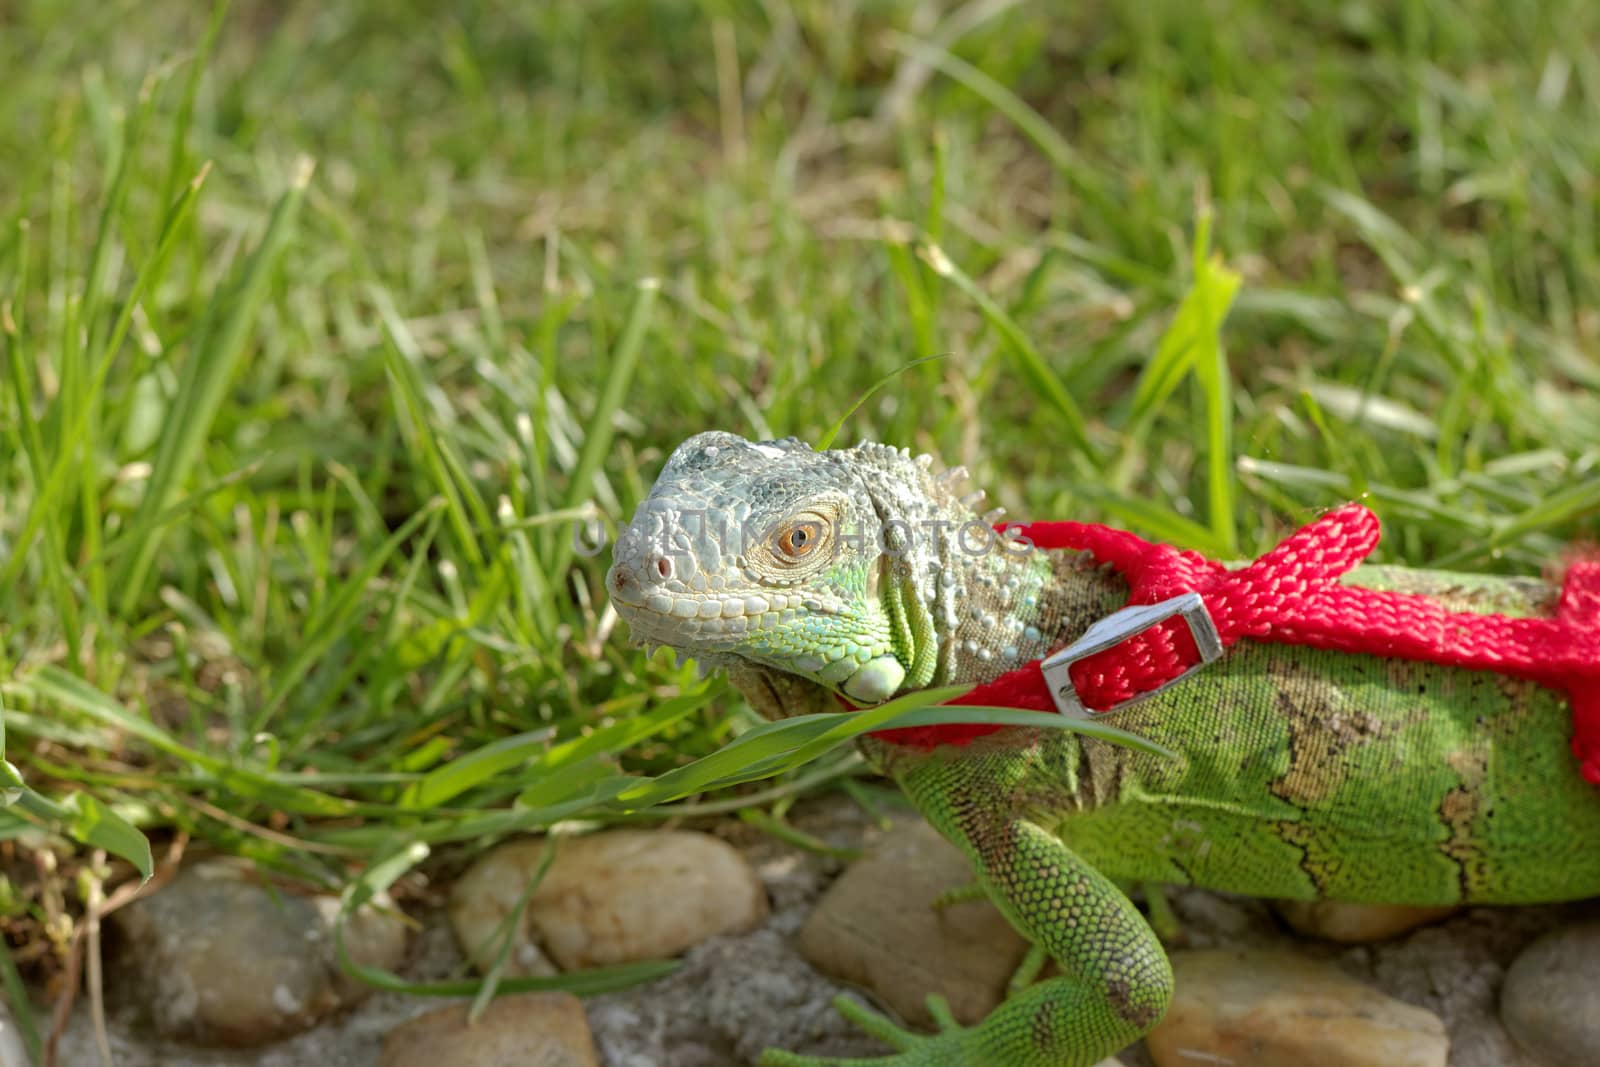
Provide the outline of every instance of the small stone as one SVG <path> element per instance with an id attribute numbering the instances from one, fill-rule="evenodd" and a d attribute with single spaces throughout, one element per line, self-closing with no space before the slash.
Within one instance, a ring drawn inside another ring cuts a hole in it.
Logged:
<path id="1" fill-rule="evenodd" d="M 1296 931 L 1306 936 L 1339 943 L 1354 944 L 1386 940 L 1454 914 L 1459 909 L 1455 906 L 1429 907 L 1394 905 L 1368 905 L 1326 901 L 1279 901 L 1274 905 L 1281 917 Z"/>
<path id="2" fill-rule="evenodd" d="M 548 1067 L 598 1067 L 599 1063 L 583 1007 L 576 997 L 565 992 L 511 994 L 494 999 L 477 1020 L 468 1025 L 469 1003 L 459 1003 L 425 1012 L 391 1031 L 378 1058 L 377 1067 Z"/>
<path id="3" fill-rule="evenodd" d="M 1157 1067 L 1193 1067 L 1197 1064 L 1222 1063 L 1243 1067 L 1445 1067 L 1450 1046 L 1442 1021 L 1432 1013 L 1389 997 L 1327 966 L 1280 952 L 1206 950 L 1171 954 L 1177 988 L 1171 1009 L 1145 1042 Z"/>
<path id="4" fill-rule="evenodd" d="M 1600 920 L 1559 929 L 1541 937 L 1520 954 L 1507 972 L 1500 1003 L 1501 1020 L 1517 1044 L 1549 1067 L 1591 1067 L 1600 1055 Z"/>
<path id="5" fill-rule="evenodd" d="M 164 1036 L 204 1043 L 245 1046 L 278 1039 L 303 1031 L 328 1014 L 366 998 L 371 988 L 344 974 L 337 959 L 333 930 L 340 903 L 332 897 L 308 897 L 269 891 L 236 864 L 214 860 L 185 869 L 168 886 L 114 913 L 108 920 L 119 939 L 117 988 L 128 990 Z M 401 918 L 385 911 L 365 908 L 345 925 L 344 944 L 352 959 L 363 965 L 386 969 L 397 967 L 406 952 L 407 930 Z"/>
<path id="6" fill-rule="evenodd" d="M 926 824 L 918 821 L 892 833 L 864 858 L 851 865 L 827 891 L 799 934 L 798 949 L 815 967 L 834 978 L 866 988 L 909 1023 L 925 1027 L 933 1024 L 924 1004 L 928 993 L 940 993 L 949 1001 L 956 1018 L 967 1025 L 979 1021 L 1004 999 L 1008 984 L 1027 951 L 1027 943 L 988 901 L 973 901 L 936 909 L 933 902 L 942 892 L 972 884 L 974 877 L 963 855 Z"/>
<path id="7" fill-rule="evenodd" d="M 718 838 L 699 832 L 621 830 L 563 839 L 543 880 L 527 902 L 504 973 L 517 975 L 553 973 L 546 955 L 564 970 L 674 956 L 714 935 L 750 929 L 765 919 L 769 907 L 762 882 L 737 850 Z M 459 942 L 480 969 L 487 969 L 496 958 L 503 921 L 513 912 L 542 861 L 543 839 L 509 842 L 481 858 L 460 878 L 451 895 L 450 917 Z"/>

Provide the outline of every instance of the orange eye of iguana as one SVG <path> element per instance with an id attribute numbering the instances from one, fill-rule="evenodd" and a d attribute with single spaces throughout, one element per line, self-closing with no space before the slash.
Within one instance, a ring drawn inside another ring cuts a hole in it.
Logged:
<path id="1" fill-rule="evenodd" d="M 790 528 L 781 534 L 778 539 L 778 548 L 782 554 L 792 559 L 799 559 L 811 552 L 818 540 L 817 534 L 804 523 Z"/>

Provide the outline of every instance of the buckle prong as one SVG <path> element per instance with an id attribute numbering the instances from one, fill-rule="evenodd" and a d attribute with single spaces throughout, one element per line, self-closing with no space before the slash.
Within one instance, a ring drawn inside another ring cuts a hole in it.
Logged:
<path id="1" fill-rule="evenodd" d="M 1068 717 L 1086 719 L 1114 712 L 1160 692 L 1222 656 L 1223 648 L 1219 634 L 1202 597 L 1198 593 L 1188 592 L 1154 604 L 1125 607 L 1095 622 L 1076 641 L 1041 660 L 1040 667 L 1058 710 Z M 1111 648 L 1138 634 L 1175 616 L 1181 616 L 1188 626 L 1201 658 L 1182 672 L 1156 688 L 1129 698 L 1101 711 L 1092 711 L 1083 704 L 1069 673 L 1074 663 Z"/>

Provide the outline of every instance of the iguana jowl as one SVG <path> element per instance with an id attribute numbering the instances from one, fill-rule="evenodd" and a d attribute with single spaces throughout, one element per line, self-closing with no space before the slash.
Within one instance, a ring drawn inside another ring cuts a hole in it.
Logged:
<path id="1" fill-rule="evenodd" d="M 872 1024 L 901 1050 L 886 1063 L 1030 1067 L 1090 1065 L 1141 1037 L 1160 1019 L 1171 997 L 1172 973 L 1159 941 L 1117 884 L 1144 881 L 1194 885 L 1265 897 L 1422 905 L 1543 902 L 1600 896 L 1600 798 L 1579 773 L 1567 746 L 1572 724 L 1558 692 L 1492 673 L 1245 641 L 1197 676 L 1114 714 L 1113 723 L 1176 751 L 1173 760 L 1055 730 L 1009 728 L 962 745 L 910 746 L 869 738 L 863 751 L 970 860 L 985 891 L 1016 928 L 1057 962 L 1061 973 L 1012 997 L 978 1025 L 920 1037 Z M 680 445 L 617 543 L 607 586 L 636 640 L 674 647 L 724 669 L 758 710 L 769 717 L 838 708 L 836 692 L 861 705 L 932 684 L 981 683 L 1069 642 L 1126 600 L 1123 580 L 1079 554 L 1034 552 L 990 536 L 955 476 L 889 445 L 817 452 L 795 439 L 757 443 L 713 431 Z M 1536 581 L 1371 566 L 1351 572 L 1351 584 L 1434 596 L 1453 610 L 1532 615 L 1549 611 L 1556 590 Z M 778 1053 L 769 1062 L 813 1065 L 828 1062 Z"/>

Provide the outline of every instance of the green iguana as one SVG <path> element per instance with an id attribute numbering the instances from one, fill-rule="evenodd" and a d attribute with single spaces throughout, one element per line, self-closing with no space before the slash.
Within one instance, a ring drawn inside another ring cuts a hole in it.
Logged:
<path id="1" fill-rule="evenodd" d="M 1495 673 L 1245 641 L 1201 673 L 1114 714 L 1110 722 L 1177 752 L 1171 759 L 1058 730 L 1009 727 L 960 745 L 912 746 L 869 737 L 863 751 L 970 860 L 982 889 L 1024 936 L 1056 962 L 1061 974 L 1017 992 L 975 1027 L 958 1027 L 939 1006 L 940 1033 L 915 1035 L 859 1008 L 849 1015 L 900 1050 L 880 1062 L 908 1067 L 1091 1065 L 1142 1037 L 1163 1017 L 1174 987 L 1164 948 L 1119 884 L 1146 882 L 1191 885 L 1270 898 L 1420 905 L 1533 903 L 1600 897 L 1600 800 L 1568 752 L 1572 725 L 1561 693 Z M 673 647 L 727 672 L 756 709 L 768 717 L 839 709 L 839 694 L 862 706 L 926 686 L 982 682 L 1067 644 L 1126 601 L 1124 580 L 1078 553 L 973 549 L 953 534 L 978 519 L 959 472 L 938 472 L 930 459 L 880 444 L 817 452 L 795 439 L 758 443 L 711 431 L 680 445 L 617 542 L 607 587 L 636 641 Z M 1538 581 L 1366 566 L 1349 574 L 1349 585 L 1426 594 L 1459 611 L 1533 615 L 1549 612 L 1557 591 Z M 838 1062 L 770 1051 L 762 1062 L 809 1067 Z"/>

